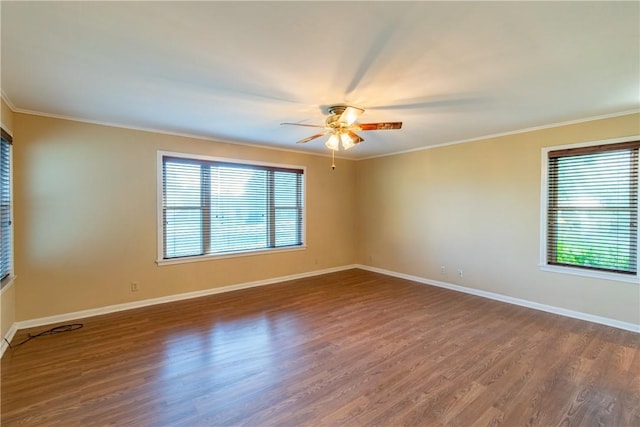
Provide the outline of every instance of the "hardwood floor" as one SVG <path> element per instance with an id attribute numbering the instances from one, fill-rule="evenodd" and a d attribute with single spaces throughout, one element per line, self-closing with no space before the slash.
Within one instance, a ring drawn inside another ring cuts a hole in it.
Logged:
<path id="1" fill-rule="evenodd" d="M 2 359 L 1 388 L 1 426 L 23 425 L 72 426 L 104 425 L 135 426 L 207 426 L 212 425 L 281 426 L 316 425 L 375 426 L 418 425 L 422 426 L 557 425 L 640 426 L 640 335 L 360 270 L 348 271 L 84 319 L 84 328 L 72 332 L 40 337 L 6 352 Z M 23 341 L 28 331 L 19 331 L 12 343 Z"/>

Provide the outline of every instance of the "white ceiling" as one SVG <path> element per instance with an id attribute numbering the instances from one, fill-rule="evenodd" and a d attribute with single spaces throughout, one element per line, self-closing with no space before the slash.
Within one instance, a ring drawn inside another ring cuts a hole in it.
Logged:
<path id="1" fill-rule="evenodd" d="M 1 1 L 1 82 L 3 95 L 17 111 L 29 111 L 115 125 L 193 135 L 220 140 L 326 153 L 323 137 L 302 146 L 295 141 L 315 133 L 313 128 L 280 126 L 281 121 L 323 124 L 328 104 L 346 103 L 366 109 L 359 122 L 404 121 L 402 130 L 361 132 L 366 141 L 340 155 L 349 158 L 363 158 L 551 124 L 640 109 L 640 2 L 154 2 L 17 2 Z"/>

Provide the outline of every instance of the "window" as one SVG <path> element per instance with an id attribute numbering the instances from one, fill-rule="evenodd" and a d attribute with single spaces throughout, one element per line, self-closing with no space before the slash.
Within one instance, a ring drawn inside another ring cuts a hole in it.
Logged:
<path id="1" fill-rule="evenodd" d="M 159 262 L 186 258 L 227 255 L 267 250 L 303 247 L 304 241 L 304 168 L 281 165 L 249 164 L 222 159 L 189 156 L 173 153 L 159 153 L 161 173 L 160 241 Z"/>
<path id="2" fill-rule="evenodd" d="M 12 140 L 11 136 L 2 129 L 1 131 L 0 154 L 0 282 L 3 288 L 9 282 L 12 272 L 13 255 L 12 238 L 12 204 L 11 181 L 12 177 L 11 168 L 11 148 Z"/>
<path id="3" fill-rule="evenodd" d="M 604 273 L 636 278 L 638 270 L 638 152 L 640 141 L 620 142 L 560 149 L 546 150 L 546 218 L 545 265 L 578 269 L 586 272 Z"/>

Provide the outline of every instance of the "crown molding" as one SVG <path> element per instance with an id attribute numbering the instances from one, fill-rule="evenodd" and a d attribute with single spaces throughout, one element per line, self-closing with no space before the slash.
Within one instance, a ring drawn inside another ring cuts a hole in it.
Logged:
<path id="1" fill-rule="evenodd" d="M 17 109 L 16 108 L 12 101 L 10 99 L 2 89 L 0 89 L 0 96 L 1 98 L 13 112 L 16 112 Z"/>
<path id="2" fill-rule="evenodd" d="M 98 125 L 133 130 L 168 135 L 243 146 L 289 152 L 299 154 L 326 157 L 331 157 L 330 154 L 319 153 L 245 142 L 209 137 L 201 135 L 168 131 L 160 129 L 125 125 L 108 122 L 85 119 L 72 116 L 67 116 L 17 108 L 2 90 L 2 98 L 13 112 L 58 119 Z M 371 156 L 352 158 L 337 155 L 334 157 L 341 160 L 358 161 L 386 157 L 460 144 L 536 131 L 576 124 L 640 113 L 640 109 L 633 109 L 624 111 L 561 122 L 525 128 L 442 143 L 411 149 Z"/>
<path id="3" fill-rule="evenodd" d="M 209 137 L 201 135 L 169 131 L 160 129 L 134 126 L 118 124 L 104 121 L 100 121 L 43 112 L 18 108 L 12 110 L 17 113 L 77 122 L 124 129 L 181 137 L 215 142 L 236 145 L 245 146 L 254 148 L 265 149 L 288 152 L 305 155 L 324 157 L 331 158 L 330 154 L 319 153 L 272 146 L 264 144 L 258 144 L 239 141 L 235 141 L 222 138 Z M 349 158 L 336 155 L 335 158 L 343 160 L 355 161 L 356 159 Z"/>
<path id="4" fill-rule="evenodd" d="M 582 123 L 618 117 L 640 113 L 640 109 L 630 110 L 585 118 L 532 127 L 492 134 L 460 140 L 431 145 L 423 147 L 395 152 L 386 154 L 364 157 L 356 160 L 364 160 L 392 156 L 447 146 L 460 144 L 513 135 L 530 132 L 553 128 Z"/>

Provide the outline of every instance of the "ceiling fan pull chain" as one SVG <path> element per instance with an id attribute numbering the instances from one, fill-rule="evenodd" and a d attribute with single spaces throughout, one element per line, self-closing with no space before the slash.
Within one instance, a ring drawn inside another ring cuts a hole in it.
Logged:
<path id="1" fill-rule="evenodd" d="M 332 152 L 332 164 L 331 166 L 332 170 L 335 170 L 335 150 L 331 150 Z"/>

